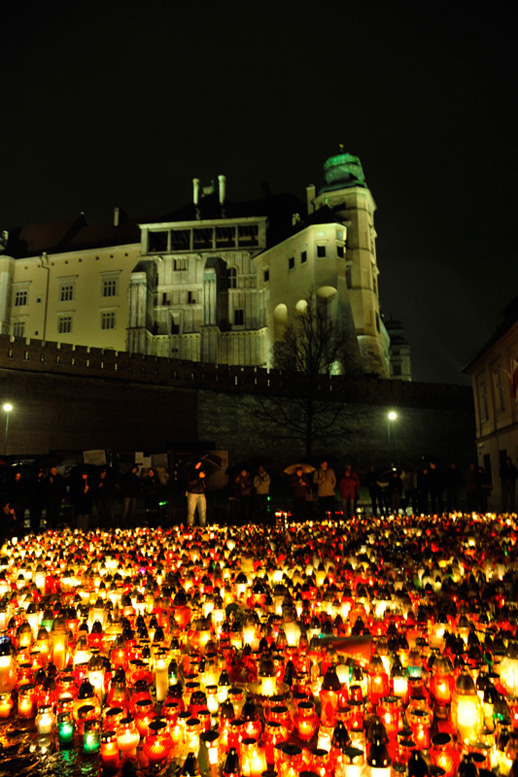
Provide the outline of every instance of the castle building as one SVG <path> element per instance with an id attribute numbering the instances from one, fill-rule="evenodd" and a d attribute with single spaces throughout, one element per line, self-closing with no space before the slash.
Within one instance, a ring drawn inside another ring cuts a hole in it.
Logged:
<path id="1" fill-rule="evenodd" d="M 290 194 L 273 195 L 264 186 L 261 199 L 235 204 L 227 199 L 225 176 L 219 175 L 217 183 L 204 188 L 195 177 L 191 203 L 158 219 L 130 220 L 116 207 L 112 224 L 87 225 L 84 215 L 72 221 L 13 229 L 0 240 L 0 333 L 45 340 L 228 365 L 272 366 L 273 343 L 303 311 L 311 294 L 337 323 L 352 321 L 364 372 L 409 379 L 409 364 L 403 375 L 390 367 L 390 340 L 380 312 L 374 219 L 375 204 L 358 158 L 341 152 L 324 163 L 324 187 L 308 186 L 306 203 Z"/>

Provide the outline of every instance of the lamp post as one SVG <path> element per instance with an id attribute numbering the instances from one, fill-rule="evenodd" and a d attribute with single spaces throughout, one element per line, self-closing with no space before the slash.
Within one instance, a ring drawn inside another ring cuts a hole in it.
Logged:
<path id="1" fill-rule="evenodd" d="M 388 412 L 387 416 L 387 420 L 388 438 L 389 448 L 390 464 L 393 465 L 392 458 L 392 444 L 391 425 L 393 421 L 397 420 L 397 413 L 393 410 Z"/>
<path id="2" fill-rule="evenodd" d="M 3 409 L 6 415 L 5 422 L 5 427 L 4 450 L 4 457 L 7 453 L 8 433 L 9 424 L 9 420 L 10 414 L 13 409 L 12 404 L 8 403 L 3 404 Z"/>

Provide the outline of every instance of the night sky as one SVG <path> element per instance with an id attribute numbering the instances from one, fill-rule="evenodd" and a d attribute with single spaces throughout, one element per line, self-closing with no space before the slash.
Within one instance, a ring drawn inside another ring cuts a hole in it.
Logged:
<path id="1" fill-rule="evenodd" d="M 228 198 L 235 200 L 259 197 L 261 181 L 267 180 L 273 193 L 291 190 L 303 199 L 307 184 L 323 185 L 322 163 L 343 144 L 346 151 L 359 155 L 378 207 L 376 221 L 381 303 L 386 318 L 401 318 L 412 346 L 414 380 L 468 382 L 460 371 L 500 324 L 500 311 L 518 292 L 516 261 L 517 155 L 514 113 L 516 100 L 515 27 L 503 5 L 491 3 L 478 10 L 474 5 L 428 3 L 261 0 L 215 1 L 100 0 L 51 2 L 36 6 L 14 2 L 2 10 L 2 42 L 0 47 L 1 113 L 0 227 L 64 219 L 84 211 L 90 222 L 110 220 L 115 204 L 139 218 L 164 213 L 187 202 L 191 196 L 193 175 L 207 184 L 219 174 L 226 174 Z"/>

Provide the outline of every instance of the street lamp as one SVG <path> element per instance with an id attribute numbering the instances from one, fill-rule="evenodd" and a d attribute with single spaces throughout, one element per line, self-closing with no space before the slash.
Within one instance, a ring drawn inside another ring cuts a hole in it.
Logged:
<path id="1" fill-rule="evenodd" d="M 393 421 L 397 420 L 398 416 L 396 412 L 392 410 L 388 412 L 387 417 L 388 440 L 389 446 L 389 453 L 391 466 L 393 464 L 392 459 L 392 442 L 391 429 L 391 425 Z"/>
<path id="2" fill-rule="evenodd" d="M 4 450 L 4 457 L 7 453 L 8 433 L 9 424 L 9 420 L 10 414 L 13 409 L 13 405 L 9 403 L 5 403 L 2 408 L 6 415 L 5 426 Z"/>

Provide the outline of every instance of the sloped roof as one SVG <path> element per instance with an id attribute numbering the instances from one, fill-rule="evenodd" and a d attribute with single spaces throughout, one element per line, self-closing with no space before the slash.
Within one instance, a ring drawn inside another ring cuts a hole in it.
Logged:
<path id="1" fill-rule="evenodd" d="M 83 250 L 100 247 L 122 245 L 140 242 L 140 232 L 136 220 L 127 221 L 116 227 L 110 222 L 88 225 L 83 214 L 77 218 L 41 224 L 18 227 L 10 231 L 6 249 L 6 253 L 16 258 L 22 258 L 40 255 L 45 252 L 50 253 L 60 253 L 68 251 Z"/>
<path id="2" fill-rule="evenodd" d="M 502 322 L 490 338 L 464 368 L 462 371 L 467 373 L 476 362 L 485 354 L 509 331 L 514 324 L 518 322 L 518 295 L 501 311 L 504 318 Z M 518 358 L 518 343 L 516 357 Z"/>

